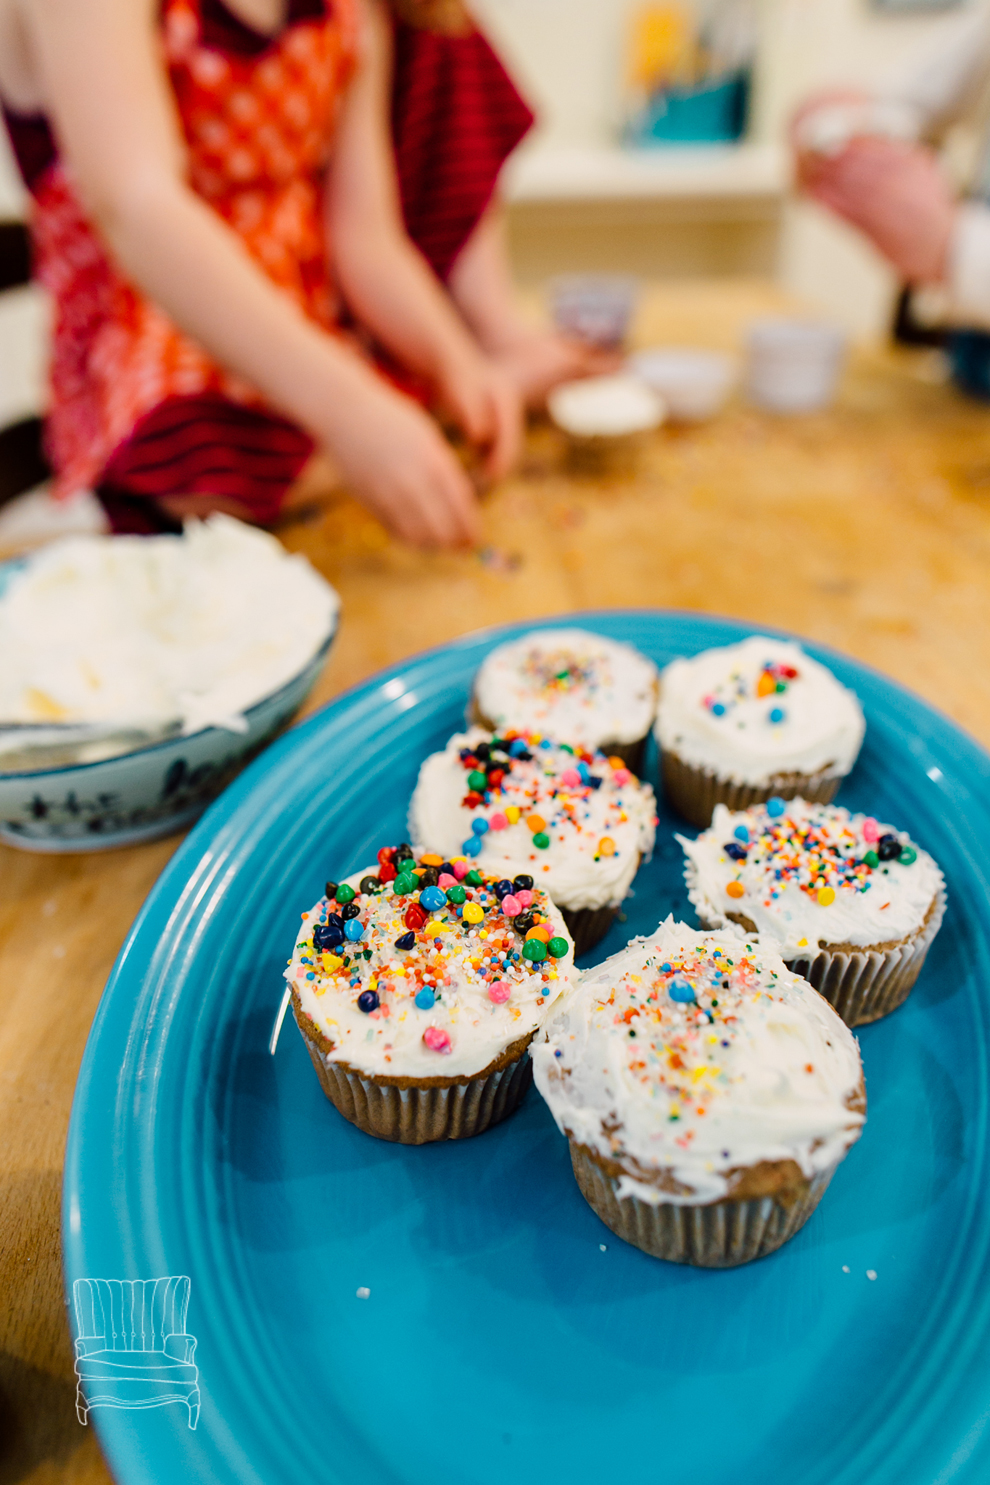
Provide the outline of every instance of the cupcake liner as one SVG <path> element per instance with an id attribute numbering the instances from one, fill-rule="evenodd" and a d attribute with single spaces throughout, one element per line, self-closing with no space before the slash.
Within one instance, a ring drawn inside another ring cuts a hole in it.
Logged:
<path id="1" fill-rule="evenodd" d="M 649 732 L 643 736 L 630 742 L 609 741 L 601 744 L 598 750 L 608 757 L 619 757 L 637 778 L 642 778 L 645 761 L 645 755 Z M 472 693 L 466 717 L 469 725 L 478 726 L 494 733 L 498 730 L 494 722 L 480 711 L 475 697 Z M 570 741 L 566 738 L 558 740 Z"/>
<path id="2" fill-rule="evenodd" d="M 574 944 L 574 953 L 576 958 L 592 949 L 603 939 L 610 929 L 619 910 L 618 906 L 606 906 L 599 908 L 575 909 L 559 908 Z"/>
<path id="3" fill-rule="evenodd" d="M 752 785 L 721 778 L 713 772 L 689 764 L 670 750 L 662 750 L 661 774 L 664 793 L 668 803 L 684 818 L 699 829 L 708 829 L 716 804 L 725 804 L 732 812 L 738 812 L 776 796 L 785 799 L 800 797 L 811 802 L 827 804 L 833 801 L 843 777 L 825 770 L 812 775 L 793 772 L 776 775 L 765 785 Z"/>
<path id="4" fill-rule="evenodd" d="M 299 1027 L 325 1095 L 349 1122 L 373 1137 L 408 1145 L 419 1145 L 435 1141 L 474 1137 L 512 1115 L 519 1108 L 532 1082 L 532 1063 L 528 1053 L 530 1037 L 514 1044 L 508 1050 L 511 1060 L 496 1059 L 496 1063 L 475 1078 L 417 1080 L 408 1078 L 385 1079 L 361 1073 L 344 1063 L 331 1061 Z"/>
<path id="5" fill-rule="evenodd" d="M 942 884 L 925 922 L 914 936 L 899 944 L 873 949 L 821 949 L 815 954 L 786 961 L 788 968 L 806 979 L 833 1007 L 850 1028 L 870 1023 L 890 1014 L 904 1002 L 917 981 L 930 947 L 942 924 L 947 902 L 946 890 Z"/>
<path id="6" fill-rule="evenodd" d="M 795 1199 L 786 1203 L 772 1196 L 729 1199 L 706 1205 L 689 1206 L 666 1203 L 652 1205 L 633 1196 L 617 1197 L 617 1181 L 606 1174 L 590 1150 L 572 1141 L 570 1151 L 575 1178 L 583 1196 L 602 1221 L 620 1238 L 652 1256 L 673 1262 L 714 1269 L 735 1267 L 773 1253 L 798 1232 L 813 1213 L 830 1182 L 839 1162 L 806 1181 Z"/>
<path id="7" fill-rule="evenodd" d="M 613 435 L 579 435 L 565 430 L 565 462 L 570 471 L 578 476 L 595 477 L 630 477 L 637 473 L 650 440 L 649 435 L 639 431 L 632 433 Z"/>

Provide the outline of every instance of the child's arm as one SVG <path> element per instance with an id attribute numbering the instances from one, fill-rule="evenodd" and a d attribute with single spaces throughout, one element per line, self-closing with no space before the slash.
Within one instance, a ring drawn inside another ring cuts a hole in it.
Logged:
<path id="1" fill-rule="evenodd" d="M 499 363 L 515 383 L 527 406 L 541 408 L 553 387 L 568 380 L 613 372 L 621 366 L 622 358 L 616 353 L 603 351 L 549 330 L 536 328 L 526 322 L 520 312 L 511 275 L 502 208 L 496 200 L 489 208 L 453 265 L 449 281 L 450 293 L 482 347 Z"/>
<path id="2" fill-rule="evenodd" d="M 255 385 L 273 404 L 310 431 L 336 458 L 355 493 L 399 535 L 419 544 L 454 544 L 478 539 L 478 514 L 470 484 L 433 424 L 419 408 L 386 385 L 356 354 L 315 326 L 261 273 L 230 228 L 186 185 L 183 140 L 155 28 L 156 0 L 31 0 L 25 11 L 45 106 L 84 203 L 126 274 L 220 362 Z"/>
<path id="3" fill-rule="evenodd" d="M 520 400 L 510 377 L 484 355 L 446 293 L 404 230 L 395 173 L 389 118 L 389 100 L 391 28 L 378 0 L 371 0 L 365 7 L 363 67 L 349 94 L 339 128 L 328 184 L 329 235 L 339 282 L 352 311 L 396 357 L 437 384 L 444 402 L 474 443 L 490 445 L 489 473 L 496 478 L 505 473 L 518 458 L 522 426 Z"/>

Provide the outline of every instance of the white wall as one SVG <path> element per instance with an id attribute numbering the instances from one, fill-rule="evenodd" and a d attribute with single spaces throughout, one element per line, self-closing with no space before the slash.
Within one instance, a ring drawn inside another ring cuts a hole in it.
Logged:
<path id="1" fill-rule="evenodd" d="M 599 144 L 614 137 L 622 122 L 622 83 L 628 19 L 641 0 L 472 0 L 472 7 L 496 41 L 540 114 L 541 139 L 564 144 Z"/>

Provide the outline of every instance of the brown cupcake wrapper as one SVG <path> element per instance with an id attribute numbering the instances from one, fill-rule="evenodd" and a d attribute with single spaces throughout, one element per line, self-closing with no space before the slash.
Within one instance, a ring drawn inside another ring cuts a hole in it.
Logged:
<path id="1" fill-rule="evenodd" d="M 787 961 L 787 967 L 807 980 L 833 1007 L 847 1025 L 852 1028 L 870 1023 L 889 1015 L 904 1003 L 914 986 L 924 965 L 929 950 L 942 924 L 947 903 L 947 895 L 943 884 L 938 892 L 934 909 L 922 929 L 911 939 L 888 948 L 853 951 L 822 949 L 812 956 L 805 956 Z"/>
<path id="2" fill-rule="evenodd" d="M 721 778 L 712 772 L 689 764 L 669 750 L 661 750 L 661 779 L 666 800 L 681 816 L 699 829 L 706 829 L 710 826 L 715 806 L 721 803 L 736 813 L 776 796 L 785 799 L 800 797 L 811 802 L 827 804 L 833 801 L 843 778 L 827 769 L 811 775 L 794 772 L 778 775 L 766 784 L 757 786 Z"/>
<path id="3" fill-rule="evenodd" d="M 594 948 L 605 936 L 612 926 L 619 910 L 618 906 L 608 906 L 600 908 L 593 908 L 573 910 L 562 907 L 558 909 L 565 922 L 574 944 L 574 953 L 576 958 Z"/>
<path id="4" fill-rule="evenodd" d="M 576 1182 L 587 1202 L 611 1231 L 628 1243 L 657 1258 L 698 1267 L 720 1269 L 735 1267 L 771 1254 L 793 1237 L 810 1218 L 834 1175 L 838 1162 L 809 1180 L 804 1194 L 792 1203 L 782 1204 L 771 1196 L 726 1200 L 706 1205 L 688 1206 L 671 1203 L 649 1204 L 634 1196 L 618 1197 L 617 1182 L 606 1174 L 585 1147 L 570 1141 L 570 1153 Z"/>
<path id="5" fill-rule="evenodd" d="M 637 778 L 642 778 L 645 764 L 645 755 L 649 732 L 642 737 L 629 742 L 608 741 L 601 744 L 597 750 L 609 757 L 619 757 Z M 481 727 L 488 731 L 497 732 L 496 725 L 481 712 L 475 696 L 472 691 L 467 713 L 468 724 Z M 570 742 L 566 737 L 559 741 Z"/>
<path id="6" fill-rule="evenodd" d="M 372 1079 L 327 1058 L 303 1032 L 304 1041 L 325 1094 L 347 1120 L 365 1133 L 384 1140 L 410 1145 L 477 1136 L 517 1112 L 532 1082 L 532 1064 L 527 1046 L 516 1059 L 483 1077 L 444 1086 L 399 1086 Z"/>

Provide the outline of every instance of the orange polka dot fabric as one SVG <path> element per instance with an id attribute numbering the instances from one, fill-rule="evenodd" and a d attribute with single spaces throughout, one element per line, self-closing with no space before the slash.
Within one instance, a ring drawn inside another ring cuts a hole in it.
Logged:
<path id="1" fill-rule="evenodd" d="M 295 21 L 257 55 L 230 51 L 207 43 L 199 0 L 165 0 L 161 13 L 165 54 L 187 146 L 189 180 L 194 190 L 232 228 L 263 272 L 317 323 L 329 329 L 336 323 L 338 305 L 330 272 L 322 203 L 322 179 L 332 148 L 339 107 L 353 69 L 356 49 L 354 0 L 334 0 L 325 13 Z M 32 207 L 37 276 L 53 296 L 54 314 L 48 442 L 59 495 L 96 485 L 113 455 L 147 414 L 173 398 L 215 394 L 246 407 L 263 406 L 254 389 L 227 373 L 118 271 L 100 237 L 86 219 L 65 163 L 56 159 L 36 188 Z"/>

